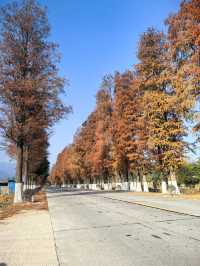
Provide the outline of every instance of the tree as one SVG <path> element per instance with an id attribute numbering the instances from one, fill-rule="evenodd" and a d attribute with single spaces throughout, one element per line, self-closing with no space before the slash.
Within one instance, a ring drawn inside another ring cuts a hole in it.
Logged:
<path id="1" fill-rule="evenodd" d="M 188 134 L 188 128 L 185 123 L 189 119 L 193 120 L 200 117 L 198 107 L 200 92 L 200 29 L 199 25 L 200 17 L 200 0 L 188 0 L 181 3 L 180 9 L 176 14 L 170 15 L 166 21 L 168 28 L 167 36 L 153 28 L 149 28 L 142 34 L 139 42 L 138 57 L 139 61 L 133 69 L 121 74 L 117 72 L 114 79 L 108 75 L 103 82 L 104 86 L 97 93 L 95 109 L 82 126 L 74 138 L 72 153 L 67 153 L 70 157 L 71 169 L 70 176 L 77 176 L 86 180 L 102 179 L 107 180 L 112 178 L 128 181 L 135 175 L 138 183 L 143 183 L 143 189 L 147 191 L 145 187 L 147 174 L 156 175 L 155 180 L 161 180 L 163 192 L 167 192 L 167 185 L 174 186 L 178 194 L 179 192 L 176 179 L 176 174 L 180 174 L 184 166 L 184 155 L 189 146 L 184 137 Z M 194 130 L 200 134 L 200 124 L 198 119 Z"/>
<path id="2" fill-rule="evenodd" d="M 99 182 L 103 181 L 107 183 L 111 181 L 112 175 L 112 153 L 111 149 L 112 143 L 112 137 L 110 128 L 112 121 L 112 77 L 108 76 L 103 79 L 100 90 L 97 92 L 96 99 L 96 115 L 95 138 L 95 142 L 90 153 L 90 156 L 92 168 L 92 174 L 95 179 L 99 180 Z"/>
<path id="3" fill-rule="evenodd" d="M 200 14 L 200 4 L 199 0 L 191 0 L 189 1 L 182 1 L 179 11 L 175 14 L 170 15 L 166 20 L 166 24 L 168 27 L 168 37 L 170 53 L 173 66 L 173 71 L 171 74 L 171 79 L 174 87 L 176 91 L 179 106 L 182 107 L 182 113 L 185 118 L 194 118 L 193 114 L 197 106 L 196 104 L 199 99 L 200 91 L 200 30 L 199 26 Z M 198 122 L 195 129 L 198 132 L 200 128 Z"/>
<path id="4" fill-rule="evenodd" d="M 184 162 L 184 164 L 179 168 L 177 172 L 178 180 L 179 184 L 184 184 L 187 186 L 193 186 L 199 183 L 200 183 L 200 162 L 198 159 L 197 161 L 192 163 Z"/>
<path id="5" fill-rule="evenodd" d="M 64 106 L 59 97 L 59 93 L 63 91 L 64 80 L 58 76 L 58 70 L 56 66 L 59 60 L 56 49 L 56 45 L 47 41 L 50 32 L 50 28 L 48 22 L 46 12 L 35 0 L 23 0 L 25 1 L 14 2 L 1 8 L 0 35 L 0 94 L 1 110 L 0 125 L 2 135 L 16 145 L 16 156 L 17 160 L 16 177 L 15 202 L 20 202 L 22 199 L 22 187 L 23 157 L 24 148 L 33 140 L 35 133 L 40 128 L 48 129 L 70 109 Z"/>
<path id="6" fill-rule="evenodd" d="M 113 113 L 113 117 L 112 121 L 113 127 L 112 129 L 113 133 L 113 166 L 115 173 L 117 179 L 127 180 L 128 178 L 128 172 L 130 167 L 128 159 L 126 152 L 127 136 L 126 131 L 127 133 L 127 124 L 125 119 L 123 119 L 124 117 L 124 111 L 127 105 L 127 99 L 129 96 L 128 92 L 130 81 L 132 78 L 132 76 L 130 72 L 126 74 L 124 74 L 124 81 L 122 84 L 122 79 L 120 74 L 116 72 L 115 79 L 115 89 L 114 94 Z"/>
<path id="7" fill-rule="evenodd" d="M 151 157 L 152 163 L 155 163 L 155 167 L 162 173 L 163 185 L 163 191 L 165 191 L 165 184 L 168 180 L 168 175 L 170 174 L 172 180 L 171 181 L 175 186 L 178 193 L 178 188 L 176 183 L 176 179 L 174 175 L 175 169 L 177 169 L 182 162 L 185 144 L 182 137 L 186 134 L 181 117 L 181 113 L 177 105 L 177 95 L 170 79 L 171 68 L 170 61 L 168 58 L 168 46 L 164 35 L 152 28 L 149 28 L 141 37 L 138 54 L 140 62 L 136 67 L 140 81 L 140 86 L 144 93 L 144 116 L 148 122 L 148 131 L 149 135 L 148 140 L 148 145 L 151 152 Z"/>
<path id="8" fill-rule="evenodd" d="M 98 92 L 96 98 L 96 108 L 89 116 L 76 133 L 74 137 L 73 143 L 70 147 L 66 147 L 61 154 L 59 154 L 56 164 L 52 169 L 50 179 L 54 180 L 56 176 L 62 179 L 62 175 L 67 177 L 65 178 L 72 181 L 76 179 L 76 182 L 101 182 L 103 178 L 106 182 L 110 178 L 112 166 L 111 159 L 111 150 L 112 140 L 110 128 L 110 125 L 112 121 L 112 76 L 105 76 L 102 82 L 101 88 Z"/>
<path id="9" fill-rule="evenodd" d="M 39 183 L 44 183 L 48 175 L 49 166 L 48 159 L 48 145 L 49 147 L 48 140 L 48 136 L 46 132 L 43 128 L 42 128 L 38 130 L 37 135 L 35 135 L 35 139 L 33 139 L 29 146 L 26 146 L 24 150 L 24 160 L 23 158 L 24 165 L 23 170 L 24 184 L 29 184 L 30 182 L 30 178 L 34 179 L 35 181 L 39 181 Z"/>
<path id="10" fill-rule="evenodd" d="M 92 164 L 92 155 L 93 155 L 92 151 L 95 144 L 96 117 L 96 110 L 89 115 L 89 116 L 76 133 L 74 137 L 73 144 L 65 147 L 63 151 L 58 155 L 56 163 L 52 168 L 49 180 L 52 182 L 59 179 L 61 183 L 62 182 L 74 181 L 79 182 L 87 182 L 93 179 Z"/>
<path id="11" fill-rule="evenodd" d="M 92 159 L 93 153 L 93 148 L 96 142 L 95 135 L 97 119 L 97 115 L 96 111 L 93 111 L 82 125 L 82 126 L 77 135 L 75 136 L 74 141 L 75 150 L 76 156 L 76 161 L 79 168 L 79 179 L 84 182 L 88 182 L 88 181 L 93 179 L 93 157 Z"/>
<path id="12" fill-rule="evenodd" d="M 137 177 L 137 190 L 142 190 L 140 182 L 146 185 L 146 181 L 142 182 L 147 170 L 147 163 L 148 159 L 146 145 L 147 139 L 146 124 L 148 124 L 144 121 L 143 110 L 143 92 L 140 87 L 138 81 L 136 74 L 130 71 L 128 71 L 123 74 L 116 76 L 115 94 L 114 109 L 113 119 L 114 129 L 114 147 L 116 162 L 116 166 L 118 166 L 118 170 L 126 181 L 130 180 L 130 175 Z M 145 187 L 144 190 L 146 191 L 149 189 Z"/>
<path id="13" fill-rule="evenodd" d="M 48 136 L 46 131 L 42 128 L 40 128 L 34 136 L 34 139 L 24 148 L 23 157 L 23 170 L 22 168 L 23 175 L 23 179 L 24 185 L 29 185 L 30 183 L 30 178 L 33 179 L 33 177 L 37 177 L 39 175 L 40 177 L 43 181 L 44 183 L 46 177 L 48 176 L 48 145 L 49 147 L 48 140 Z M 12 159 L 16 160 L 16 145 L 8 140 L 6 141 L 8 142 L 4 142 L 4 147 L 6 150 L 8 154 Z"/>

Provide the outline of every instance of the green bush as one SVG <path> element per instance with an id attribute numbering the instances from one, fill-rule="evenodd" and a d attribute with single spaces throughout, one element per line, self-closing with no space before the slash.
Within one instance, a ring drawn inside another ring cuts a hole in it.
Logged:
<path id="1" fill-rule="evenodd" d="M 184 185 L 192 187 L 194 186 L 199 183 L 200 183 L 200 160 L 196 161 L 198 162 L 190 163 L 185 163 L 177 172 L 177 177 L 179 186 L 181 184 L 186 184 Z"/>

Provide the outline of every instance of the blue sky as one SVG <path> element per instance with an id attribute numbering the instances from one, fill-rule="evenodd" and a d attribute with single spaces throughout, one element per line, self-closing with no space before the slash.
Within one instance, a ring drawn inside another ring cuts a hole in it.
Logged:
<path id="1" fill-rule="evenodd" d="M 52 29 L 51 39 L 59 44 L 62 57 L 60 68 L 60 73 L 69 79 L 70 85 L 66 89 L 67 94 L 63 101 L 73 106 L 73 113 L 68 116 L 68 119 L 60 122 L 54 127 L 54 132 L 50 138 L 49 157 L 51 163 L 55 162 L 58 153 L 68 144 L 72 142 L 74 133 L 94 108 L 95 104 L 95 95 L 103 76 L 108 73 L 113 73 L 115 70 L 122 71 L 132 67 L 137 61 L 136 55 L 138 41 L 141 33 L 145 31 L 150 25 L 164 31 L 164 20 L 169 14 L 177 11 L 181 0 L 94 0 L 39 0 L 40 3 L 47 6 L 49 19 Z M 8 161 L 9 159 L 2 150 L 0 153 L 0 161 Z M 12 1 L 0 0 L 1 5 Z"/>

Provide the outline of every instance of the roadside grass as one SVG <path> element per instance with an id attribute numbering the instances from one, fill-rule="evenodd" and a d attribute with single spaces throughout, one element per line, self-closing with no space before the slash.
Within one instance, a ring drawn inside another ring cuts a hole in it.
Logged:
<path id="1" fill-rule="evenodd" d="M 15 204 L 10 204 L 3 208 L 0 208 L 0 220 L 2 220 L 17 214 L 24 211 L 33 210 L 48 210 L 48 205 L 46 196 L 45 192 L 41 191 L 39 191 L 32 197 L 34 198 L 33 202 L 26 202 Z"/>
<path id="2" fill-rule="evenodd" d="M 183 194 L 185 193 L 177 194 L 171 194 L 169 193 L 165 194 L 158 192 L 129 192 L 130 194 L 135 195 L 152 196 L 159 197 L 163 197 L 183 199 L 187 199 L 200 200 L 200 192 L 191 193 Z"/>
<path id="3" fill-rule="evenodd" d="M 181 194 L 180 197 L 185 199 L 189 199 L 200 200 L 200 192 L 196 192 L 198 193 L 186 194 Z"/>

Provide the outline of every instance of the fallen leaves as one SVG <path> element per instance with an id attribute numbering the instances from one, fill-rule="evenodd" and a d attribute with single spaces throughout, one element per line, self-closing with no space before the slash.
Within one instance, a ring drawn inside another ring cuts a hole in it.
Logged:
<path id="1" fill-rule="evenodd" d="M 0 210 L 0 220 L 2 220 L 17 214 L 21 212 L 21 211 L 36 210 L 48 210 L 48 205 L 46 195 L 46 193 L 42 191 L 38 191 L 34 196 L 34 201 L 32 202 L 26 202 L 15 204 L 10 205 L 5 208 L 1 209 Z"/>

